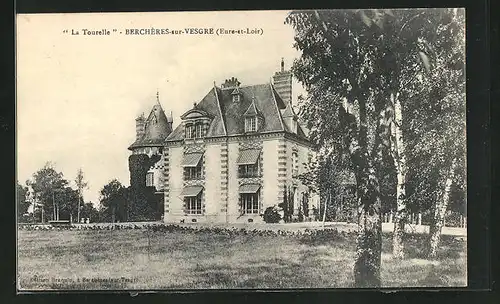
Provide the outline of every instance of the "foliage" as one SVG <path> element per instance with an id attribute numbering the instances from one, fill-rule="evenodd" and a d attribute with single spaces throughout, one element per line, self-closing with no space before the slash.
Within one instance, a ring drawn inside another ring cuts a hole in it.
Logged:
<path id="1" fill-rule="evenodd" d="M 75 190 L 70 187 L 65 187 L 56 193 L 54 198 L 56 203 L 59 207 L 59 219 L 63 219 L 76 221 L 77 219 L 78 206 L 79 196 L 78 190 Z"/>
<path id="2" fill-rule="evenodd" d="M 301 205 L 302 211 L 305 217 L 309 217 L 309 194 L 308 192 L 304 192 L 302 195 Z"/>
<path id="3" fill-rule="evenodd" d="M 442 32 L 454 38 L 458 28 L 450 23 L 453 10 L 439 9 L 418 9 L 414 10 L 354 10 L 332 11 L 302 11 L 292 12 L 285 21 L 295 29 L 295 47 L 302 52 L 301 57 L 295 61 L 292 70 L 297 79 L 305 86 L 308 95 L 301 102 L 301 115 L 306 119 L 312 140 L 318 147 L 327 150 L 325 155 L 329 155 L 331 151 L 339 156 L 347 154 L 356 176 L 360 231 L 355 269 L 356 282 L 359 287 L 380 286 L 380 213 L 384 196 L 391 197 L 390 191 L 384 191 L 384 187 L 389 189 L 390 179 L 384 182 L 384 171 L 391 171 L 390 167 L 386 166 L 391 148 L 391 122 L 393 118 L 395 96 L 403 100 L 408 100 L 419 92 L 420 88 L 434 87 L 421 84 L 418 75 L 434 74 L 436 62 L 443 59 L 438 55 L 450 50 L 445 41 L 435 38 Z M 463 65 L 459 56 L 444 59 L 445 65 L 460 70 Z M 442 89 L 435 89 L 429 103 L 442 96 Z M 412 104 L 413 108 L 420 107 L 419 115 L 427 112 L 418 104 Z M 413 137 L 415 141 L 422 143 L 423 135 Z M 436 53 L 435 45 L 443 44 L 440 53 Z M 419 119 L 409 119 L 419 123 Z"/>
<path id="4" fill-rule="evenodd" d="M 117 179 L 113 179 L 101 189 L 100 194 L 100 203 L 103 209 L 102 212 L 102 219 L 107 222 L 124 221 L 126 220 L 127 210 L 127 190 Z"/>
<path id="5" fill-rule="evenodd" d="M 160 160 L 160 156 L 158 155 L 149 156 L 144 154 L 134 154 L 129 157 L 130 182 L 128 201 L 130 202 L 128 210 L 128 220 L 133 220 L 137 221 L 158 219 L 162 209 L 156 207 L 162 203 L 162 199 L 155 195 L 155 191 L 154 187 L 146 187 L 146 175 L 148 171 L 154 164 Z"/>
<path id="6" fill-rule="evenodd" d="M 63 178 L 63 174 L 55 170 L 53 163 L 47 162 L 43 168 L 34 173 L 31 179 L 27 181 L 27 185 L 33 190 L 35 202 L 43 209 L 46 219 L 54 218 L 55 209 L 62 207 L 57 204 L 62 202 L 58 199 L 56 203 L 57 194 L 65 188 L 69 184 L 68 181 Z"/>
<path id="7" fill-rule="evenodd" d="M 267 223 L 279 223 L 279 222 L 281 219 L 281 215 L 279 214 L 279 210 L 275 206 L 271 206 L 271 207 L 266 208 L 263 215 L 263 220 Z"/>
<path id="8" fill-rule="evenodd" d="M 75 179 L 75 183 L 77 187 L 79 196 L 78 201 L 78 209 L 77 220 L 79 223 L 81 212 L 80 213 L 81 206 L 80 204 L 83 199 L 83 192 L 82 194 L 83 189 L 87 188 L 88 187 L 88 183 L 85 180 L 85 179 L 82 167 L 81 169 L 80 167 L 77 172 L 77 175 Z"/>
<path id="9" fill-rule="evenodd" d="M 284 222 L 288 223 L 292 221 L 293 209 L 293 201 L 290 197 L 291 194 L 289 188 L 285 186 L 284 191 L 283 202 L 278 204 L 278 206 L 282 209 L 284 214 L 283 218 Z"/>
<path id="10" fill-rule="evenodd" d="M 94 206 L 92 202 L 87 202 L 82 205 L 81 208 L 80 214 L 80 218 L 89 218 L 91 223 L 99 222 L 101 221 L 101 217 L 99 212 Z"/>
<path id="11" fill-rule="evenodd" d="M 19 184 L 17 181 L 16 186 L 16 195 L 17 209 L 17 213 L 18 221 L 20 221 L 23 219 L 23 215 L 27 212 L 29 207 L 31 203 L 27 200 L 28 188 L 24 186 Z"/>

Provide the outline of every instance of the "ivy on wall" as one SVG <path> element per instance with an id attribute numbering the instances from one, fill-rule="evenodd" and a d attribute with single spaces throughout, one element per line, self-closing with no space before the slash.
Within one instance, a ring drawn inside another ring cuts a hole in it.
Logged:
<path id="1" fill-rule="evenodd" d="M 146 175 L 150 168 L 160 160 L 161 156 L 159 155 L 154 155 L 150 157 L 145 154 L 134 154 L 129 157 L 129 167 L 130 177 L 128 217 L 129 221 L 134 221 L 153 220 L 158 219 L 161 214 L 161 207 L 157 206 L 163 201 L 160 196 L 155 194 L 155 187 L 146 187 Z"/>

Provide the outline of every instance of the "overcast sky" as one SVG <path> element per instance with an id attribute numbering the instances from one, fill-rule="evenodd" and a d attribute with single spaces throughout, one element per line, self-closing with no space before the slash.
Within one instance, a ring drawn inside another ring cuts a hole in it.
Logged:
<path id="1" fill-rule="evenodd" d="M 74 180 L 78 168 L 82 168 L 90 187 L 84 193 L 85 201 L 98 202 L 100 189 L 114 177 L 125 185 L 129 186 L 128 157 L 131 153 L 126 148 L 135 140 L 135 117 L 142 112 L 148 114 L 156 99 L 156 90 L 160 95 L 160 102 L 166 112 L 173 111 L 174 127 L 178 125 L 180 116 L 211 89 L 214 81 L 219 85 L 227 78 L 236 77 L 243 85 L 269 82 L 271 77 L 280 67 L 281 57 L 285 58 L 285 67 L 289 68 L 294 58 L 301 54 L 293 48 L 293 29 L 284 23 L 287 11 L 260 12 L 221 12 L 73 14 L 19 15 L 17 19 L 17 153 L 18 181 L 22 184 L 49 160 L 69 180 Z M 232 35 L 130 36 L 115 34 L 104 36 L 71 35 L 71 31 L 110 29 L 124 31 L 128 28 L 157 28 L 182 29 L 186 27 L 223 28 L 257 28 L 263 30 L 263 35 Z M 304 91 L 294 79 L 294 101 Z"/>

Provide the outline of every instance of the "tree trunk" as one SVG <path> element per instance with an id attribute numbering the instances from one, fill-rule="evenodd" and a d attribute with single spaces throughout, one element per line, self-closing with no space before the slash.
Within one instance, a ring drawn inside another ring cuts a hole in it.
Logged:
<path id="1" fill-rule="evenodd" d="M 112 207 L 111 222 L 114 223 L 115 221 L 115 207 L 114 206 Z"/>
<path id="2" fill-rule="evenodd" d="M 391 102 L 394 106 L 394 120 L 391 126 L 391 132 L 394 139 L 393 144 L 393 157 L 397 171 L 396 205 L 396 210 L 394 220 L 393 247 L 393 258 L 400 259 L 404 258 L 404 248 L 403 239 L 405 231 L 405 224 L 407 219 L 406 198 L 405 187 L 407 166 L 406 161 L 406 157 L 404 149 L 404 143 L 402 129 L 402 107 L 397 94 L 391 93 Z"/>
<path id="3" fill-rule="evenodd" d="M 79 191 L 78 205 L 77 216 L 77 223 L 81 222 L 80 221 L 80 209 L 81 203 L 80 205 L 81 197 L 81 191 Z"/>
<path id="4" fill-rule="evenodd" d="M 360 189 L 358 199 L 358 225 L 357 240 L 356 259 L 354 267 L 354 275 L 356 288 L 365 288 L 380 287 L 381 283 L 380 278 L 381 252 L 382 248 L 382 241 L 381 237 L 382 227 L 380 211 L 381 205 L 379 189 L 375 172 L 372 167 L 367 175 L 363 176 L 358 183 Z"/>
<path id="5" fill-rule="evenodd" d="M 429 230 L 429 243 L 428 254 L 429 258 L 436 258 L 438 245 L 439 245 L 442 227 L 444 226 L 445 215 L 449 202 L 452 183 L 453 183 L 455 167 L 456 167 L 456 159 L 454 158 L 451 165 L 448 173 L 446 179 L 441 199 L 437 200 L 434 210 L 434 216 L 431 222 Z"/>
<path id="6" fill-rule="evenodd" d="M 325 202 L 323 215 L 322 224 L 322 225 L 324 229 L 326 219 L 327 205 L 329 204 L 331 196 L 331 193 L 329 189 L 328 191 L 329 195 L 328 198 Z"/>
<path id="7" fill-rule="evenodd" d="M 375 131 L 375 136 L 368 136 L 368 129 L 370 125 L 367 116 L 367 104 L 366 95 L 360 91 L 355 82 L 349 81 L 353 87 L 351 96 L 357 96 L 358 108 L 358 113 L 352 113 L 348 103 L 344 101 L 342 109 L 348 114 L 354 116 L 359 123 L 354 122 L 350 123 L 347 143 L 351 160 L 355 168 L 357 187 L 358 213 L 358 219 L 356 245 L 356 256 L 353 270 L 355 288 L 373 288 L 381 286 L 380 273 L 382 243 L 381 234 L 382 234 L 380 190 L 378 178 L 374 165 L 382 161 L 382 145 L 388 146 L 390 132 L 388 115 L 383 111 Z M 374 151 L 369 152 L 370 141 Z M 377 155 L 378 162 L 372 160 Z"/>

